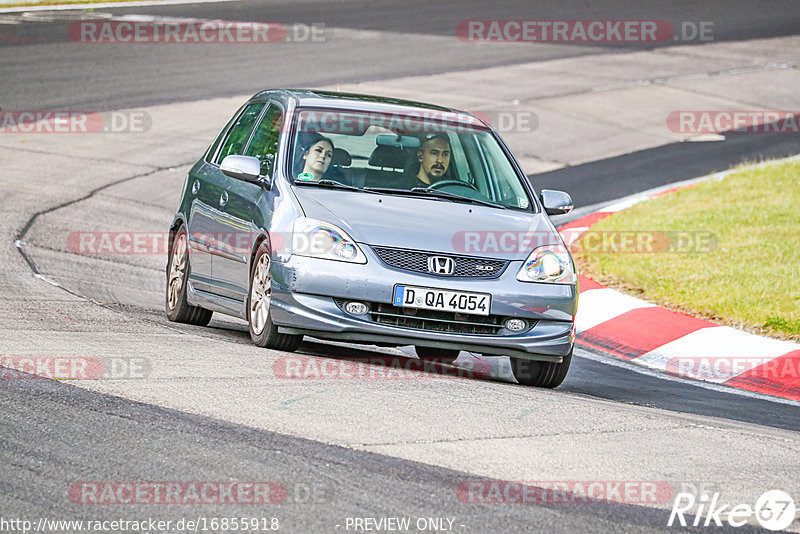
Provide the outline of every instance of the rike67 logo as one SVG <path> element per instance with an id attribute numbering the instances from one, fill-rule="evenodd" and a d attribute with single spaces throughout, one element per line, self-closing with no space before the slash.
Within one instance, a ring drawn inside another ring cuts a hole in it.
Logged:
<path id="1" fill-rule="evenodd" d="M 797 511 L 794 501 L 786 492 L 779 490 L 771 490 L 762 494 L 757 500 L 754 507 L 749 504 L 732 505 L 728 503 L 721 502 L 719 493 L 708 494 L 704 493 L 697 497 L 691 493 L 677 493 L 668 522 L 668 526 L 679 525 L 685 528 L 689 523 L 693 526 L 739 527 L 749 524 L 756 523 L 765 529 L 773 531 L 785 530 L 794 520 Z M 693 521 L 686 519 L 685 514 L 694 516 Z"/>

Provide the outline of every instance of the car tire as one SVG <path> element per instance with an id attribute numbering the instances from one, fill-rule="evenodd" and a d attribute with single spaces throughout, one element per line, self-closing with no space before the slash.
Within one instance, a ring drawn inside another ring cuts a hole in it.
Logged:
<path id="1" fill-rule="evenodd" d="M 169 321 L 200 326 L 205 326 L 210 322 L 213 312 L 200 307 L 189 305 L 187 299 L 187 289 L 188 279 L 191 272 L 186 227 L 182 224 L 174 236 L 168 255 L 168 262 L 166 270 L 167 278 L 165 297 L 165 304 L 166 314 Z"/>
<path id="2" fill-rule="evenodd" d="M 568 355 L 564 356 L 562 363 L 544 362 L 511 357 L 511 366 L 513 374 L 519 383 L 523 385 L 546 388 L 554 388 L 558 386 L 562 383 L 566 376 L 570 366 L 573 351 L 571 349 Z"/>
<path id="3" fill-rule="evenodd" d="M 421 360 L 432 361 L 449 364 L 453 363 L 458 357 L 460 351 L 456 349 L 446 349 L 433 347 L 419 346 L 415 346 L 415 351 L 417 355 Z"/>
<path id="4" fill-rule="evenodd" d="M 279 333 L 276 325 L 272 322 L 270 310 L 271 286 L 271 271 L 270 248 L 268 243 L 265 241 L 260 244 L 252 263 L 247 304 L 247 317 L 251 339 L 259 347 L 292 352 L 298 348 L 303 336 Z"/>

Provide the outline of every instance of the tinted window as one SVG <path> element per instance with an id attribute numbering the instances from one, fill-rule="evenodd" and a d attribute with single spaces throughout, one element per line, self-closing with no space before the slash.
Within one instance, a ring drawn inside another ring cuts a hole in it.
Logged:
<path id="1" fill-rule="evenodd" d="M 219 164 L 227 155 L 241 155 L 244 148 L 249 138 L 254 125 L 265 105 L 262 103 L 249 105 L 235 122 L 219 154 L 214 161 Z"/>
<path id="2" fill-rule="evenodd" d="M 265 114 L 255 131 L 252 139 L 244 155 L 256 157 L 261 161 L 261 174 L 264 176 L 271 176 L 274 167 L 274 163 L 278 148 L 283 116 L 282 110 L 273 104 Z"/>

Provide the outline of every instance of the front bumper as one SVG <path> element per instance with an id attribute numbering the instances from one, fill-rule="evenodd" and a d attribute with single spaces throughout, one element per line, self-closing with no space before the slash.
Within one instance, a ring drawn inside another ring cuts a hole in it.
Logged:
<path id="1" fill-rule="evenodd" d="M 570 352 L 574 339 L 573 319 L 577 305 L 576 286 L 551 284 L 526 284 L 515 279 L 522 262 L 512 262 L 500 278 L 489 280 L 477 280 L 435 277 L 390 268 L 381 262 L 367 247 L 362 247 L 369 261 L 362 265 L 303 257 L 291 256 L 287 263 L 272 262 L 272 285 L 271 318 L 282 333 L 308 335 L 319 338 L 357 342 L 417 345 L 470 351 L 490 355 L 505 355 L 526 359 L 559 362 Z M 515 335 L 505 331 L 497 335 L 480 335 L 423 330 L 379 323 L 366 316 L 358 317 L 347 314 L 335 303 L 334 298 L 372 302 L 392 303 L 393 288 L 396 283 L 492 294 L 491 315 L 523 318 L 536 323 L 530 330 Z"/>

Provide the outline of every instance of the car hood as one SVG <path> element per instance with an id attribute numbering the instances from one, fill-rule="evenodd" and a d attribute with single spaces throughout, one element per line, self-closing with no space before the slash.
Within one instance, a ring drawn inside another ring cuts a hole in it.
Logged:
<path id="1" fill-rule="evenodd" d="M 371 245 L 512 260 L 526 258 L 535 247 L 563 242 L 545 214 L 493 208 L 476 204 L 454 202 L 439 199 L 365 193 L 307 187 L 293 187 L 306 216 L 334 224 L 346 231 L 356 242 Z"/>

